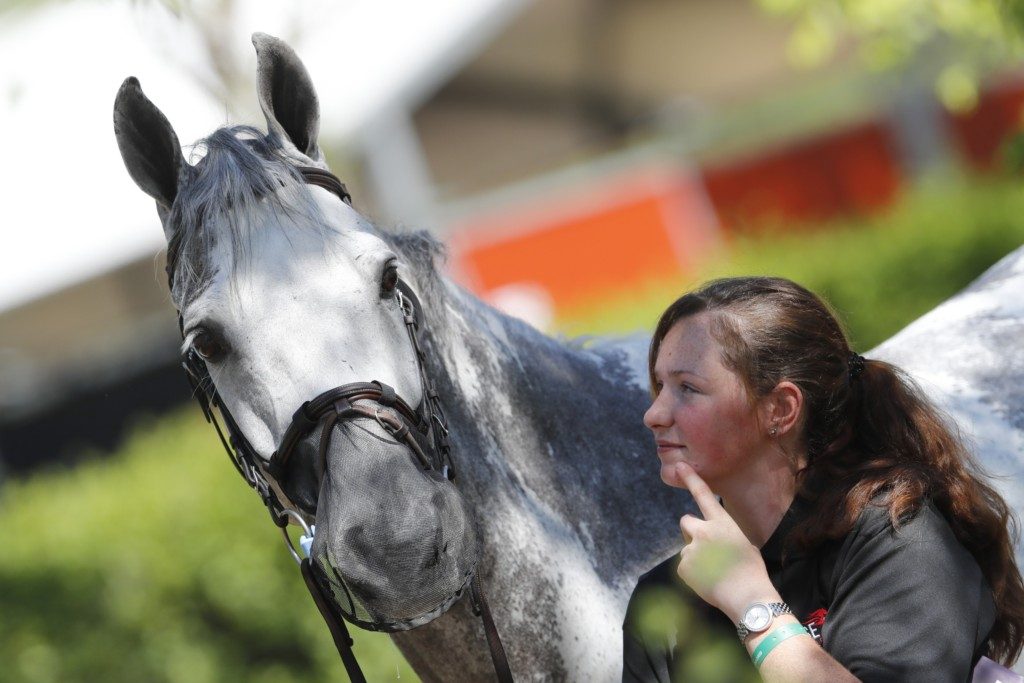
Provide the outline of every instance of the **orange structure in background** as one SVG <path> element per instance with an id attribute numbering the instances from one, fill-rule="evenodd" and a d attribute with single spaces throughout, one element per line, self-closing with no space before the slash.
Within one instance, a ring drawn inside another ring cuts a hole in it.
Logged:
<path id="1" fill-rule="evenodd" d="M 509 207 L 471 219 L 472 230 L 457 230 L 451 243 L 455 276 L 488 300 L 503 288 L 521 286 L 545 291 L 556 314 L 601 298 L 652 277 L 673 275 L 693 267 L 717 241 L 717 226 L 699 179 L 681 169 L 635 169 L 592 180 L 582 187 L 552 189 L 551 196 L 532 202 L 528 208 Z"/>
<path id="2" fill-rule="evenodd" d="M 876 119 L 741 159 L 710 165 L 696 174 L 677 168 L 635 168 L 603 176 L 585 178 L 573 187 L 552 187 L 523 201 L 466 218 L 451 239 L 453 274 L 475 292 L 502 308 L 501 292 L 517 286 L 543 294 L 552 315 L 562 313 L 658 278 L 669 277 L 692 270 L 723 237 L 768 226 L 796 227 L 844 215 L 871 214 L 895 200 L 905 179 L 890 128 L 885 122 Z M 1012 83 L 988 91 L 971 114 L 945 117 L 950 138 L 972 168 L 986 170 L 997 166 L 998 152 L 1009 134 L 1021 130 L 1024 107 L 1024 83 Z"/>
<path id="3" fill-rule="evenodd" d="M 879 123 L 872 122 L 809 139 L 747 159 L 708 168 L 703 173 L 708 193 L 724 229 L 729 232 L 743 232 L 774 221 L 813 222 L 844 215 L 869 213 L 887 205 L 896 197 L 901 184 L 900 166 L 886 127 Z"/>

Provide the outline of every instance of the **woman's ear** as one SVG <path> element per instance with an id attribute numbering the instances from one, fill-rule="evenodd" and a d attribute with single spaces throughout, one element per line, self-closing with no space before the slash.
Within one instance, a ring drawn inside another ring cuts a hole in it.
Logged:
<path id="1" fill-rule="evenodd" d="M 770 435 L 780 437 L 792 433 L 798 429 L 803 409 L 804 399 L 802 390 L 795 384 L 789 381 L 782 381 L 776 385 L 764 399 L 762 420 L 766 430 Z"/>

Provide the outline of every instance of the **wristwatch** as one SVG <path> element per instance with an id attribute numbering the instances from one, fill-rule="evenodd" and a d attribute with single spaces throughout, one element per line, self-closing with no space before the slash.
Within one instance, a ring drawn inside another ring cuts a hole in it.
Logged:
<path id="1" fill-rule="evenodd" d="M 775 617 L 785 614 L 793 614 L 790 608 L 786 603 L 776 602 L 771 603 L 753 602 L 746 608 L 740 621 L 737 625 L 737 635 L 742 643 L 752 633 L 762 633 L 770 627 Z"/>

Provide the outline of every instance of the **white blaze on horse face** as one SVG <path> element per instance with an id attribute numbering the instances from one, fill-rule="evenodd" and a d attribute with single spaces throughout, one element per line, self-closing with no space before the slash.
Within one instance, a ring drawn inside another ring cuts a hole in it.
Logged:
<path id="1" fill-rule="evenodd" d="M 221 239 L 215 251 L 216 275 L 211 285 L 183 312 L 187 339 L 191 328 L 210 327 L 222 335 L 229 349 L 222 360 L 208 364 L 213 382 L 242 431 L 261 457 L 269 460 L 300 405 L 329 389 L 352 382 L 378 380 L 392 386 L 414 408 L 420 401 L 422 391 L 414 351 L 395 295 L 381 297 L 381 280 L 386 264 L 397 256 L 358 213 L 321 188 L 311 187 L 321 218 L 314 221 L 308 209 L 285 213 L 264 205 L 251 225 L 244 228 L 239 260 L 232 266 L 231 246 Z M 399 274 L 404 277 L 403 264 L 398 262 Z"/>

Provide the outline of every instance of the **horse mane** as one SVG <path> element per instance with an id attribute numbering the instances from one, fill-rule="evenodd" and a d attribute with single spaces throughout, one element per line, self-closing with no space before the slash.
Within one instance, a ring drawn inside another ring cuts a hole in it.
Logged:
<path id="1" fill-rule="evenodd" d="M 377 232 L 393 249 L 401 255 L 406 263 L 416 270 L 419 277 L 416 281 L 422 289 L 421 294 L 429 298 L 436 300 L 444 296 L 444 288 L 440 286 L 441 281 L 437 265 L 444 262 L 448 256 L 446 246 L 427 231 L 399 232 L 386 231 L 378 228 Z"/>
<path id="2" fill-rule="evenodd" d="M 276 138 L 250 126 L 239 125 L 220 128 L 195 144 L 194 152 L 203 152 L 202 158 L 188 169 L 166 220 L 174 231 L 168 247 L 168 261 L 174 267 L 170 283 L 175 300 L 181 308 L 201 293 L 217 274 L 211 254 L 218 239 L 229 239 L 233 262 L 237 263 L 246 258 L 257 211 L 266 209 L 265 199 L 273 211 L 305 219 L 305 223 L 325 228 L 325 221 L 307 185 Z M 425 231 L 399 233 L 383 230 L 364 219 L 362 227 L 377 233 L 422 277 L 421 285 L 436 294 L 439 279 L 435 262 L 445 256 L 445 246 Z"/>

